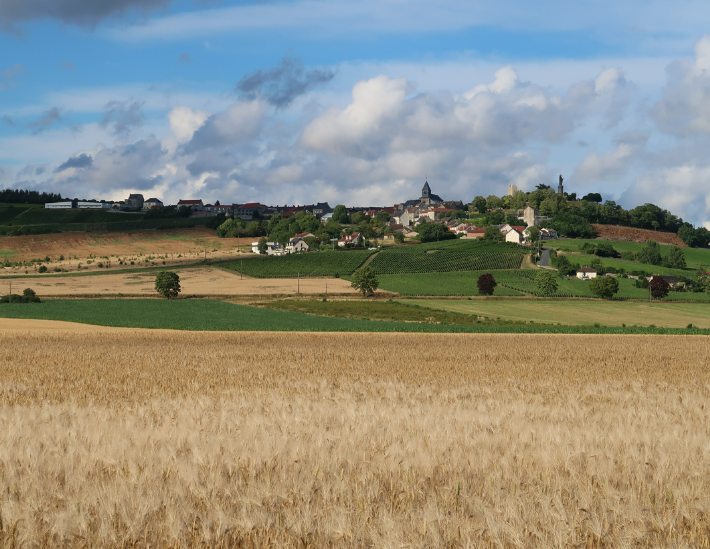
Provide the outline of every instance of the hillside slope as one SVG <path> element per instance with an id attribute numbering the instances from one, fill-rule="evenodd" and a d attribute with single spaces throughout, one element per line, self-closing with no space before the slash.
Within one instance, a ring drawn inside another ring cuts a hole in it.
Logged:
<path id="1" fill-rule="evenodd" d="M 648 230 L 624 226 L 607 225 L 599 224 L 591 224 L 599 238 L 606 240 L 629 240 L 641 242 L 648 240 L 654 240 L 662 244 L 674 244 L 683 247 L 688 247 L 675 233 Z"/>

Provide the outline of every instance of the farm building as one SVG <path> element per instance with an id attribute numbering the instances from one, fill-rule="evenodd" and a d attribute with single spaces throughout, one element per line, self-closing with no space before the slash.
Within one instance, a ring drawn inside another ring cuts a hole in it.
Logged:
<path id="1" fill-rule="evenodd" d="M 68 201 L 49 203 L 45 203 L 45 209 L 111 209 L 111 204 L 104 202 L 86 202 L 75 200 Z"/>

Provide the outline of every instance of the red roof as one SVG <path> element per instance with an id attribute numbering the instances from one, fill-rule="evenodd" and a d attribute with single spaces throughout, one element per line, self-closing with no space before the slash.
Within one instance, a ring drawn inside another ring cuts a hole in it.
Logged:
<path id="1" fill-rule="evenodd" d="M 477 227 L 468 231 L 469 235 L 471 233 L 479 234 L 478 233 L 482 234 L 485 233 L 485 229 L 487 228 L 481 227 Z"/>
<path id="2" fill-rule="evenodd" d="M 202 203 L 201 199 L 191 200 L 193 199 L 187 200 L 185 200 L 181 199 L 178 203 L 178 205 L 193 205 L 202 204 Z"/>
<path id="3" fill-rule="evenodd" d="M 351 235 L 347 235 L 339 239 L 339 242 L 349 242 L 356 239 L 358 236 L 359 238 L 359 233 L 354 233 Z"/>
<path id="4" fill-rule="evenodd" d="M 511 226 L 511 228 L 519 232 L 519 233 L 523 233 L 527 228 L 526 226 Z"/>
<path id="5" fill-rule="evenodd" d="M 241 206 L 243 208 L 256 208 L 260 206 L 260 204 L 258 203 L 248 203 Z"/>
<path id="6" fill-rule="evenodd" d="M 294 236 L 295 239 L 295 237 L 302 238 L 306 236 L 311 235 L 313 234 L 309 232 L 304 232 L 306 233 L 299 233 Z"/>

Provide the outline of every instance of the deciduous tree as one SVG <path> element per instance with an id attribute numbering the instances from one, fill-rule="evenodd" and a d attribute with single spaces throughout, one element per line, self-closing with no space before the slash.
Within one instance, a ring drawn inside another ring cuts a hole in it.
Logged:
<path id="1" fill-rule="evenodd" d="M 619 292 L 619 284 L 615 277 L 608 276 L 598 276 L 589 282 L 589 289 L 597 296 L 603 299 L 609 299 Z"/>
<path id="2" fill-rule="evenodd" d="M 367 266 L 354 271 L 352 278 L 351 287 L 362 292 L 364 296 L 374 292 L 379 286 L 379 282 L 375 272 L 371 267 Z"/>
<path id="3" fill-rule="evenodd" d="M 535 279 L 535 284 L 538 291 L 539 291 L 544 295 L 551 295 L 557 292 L 558 284 L 558 279 L 554 272 L 547 270 L 541 270 L 537 275 Z"/>
<path id="4" fill-rule="evenodd" d="M 168 299 L 177 297 L 181 290 L 179 276 L 177 273 L 170 271 L 162 271 L 157 274 L 155 281 L 155 289 L 159 294 Z"/>
<path id="5" fill-rule="evenodd" d="M 480 276 L 477 282 L 478 290 L 480 295 L 493 295 L 495 287 L 498 285 L 494 278 L 492 274 L 488 273 Z"/>
<path id="6" fill-rule="evenodd" d="M 654 276 L 650 282 L 649 286 L 652 297 L 658 299 L 662 298 L 667 297 L 670 290 L 670 285 L 665 279 L 660 276 Z"/>

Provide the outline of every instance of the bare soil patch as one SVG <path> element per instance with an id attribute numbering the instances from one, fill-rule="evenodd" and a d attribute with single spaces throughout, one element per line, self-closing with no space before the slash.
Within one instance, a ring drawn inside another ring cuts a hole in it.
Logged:
<path id="1" fill-rule="evenodd" d="M 106 274 L 91 276 L 74 276 L 22 278 L 12 279 L 13 292 L 17 293 L 29 286 L 41 297 L 104 295 L 122 294 L 126 295 L 157 296 L 154 286 L 156 272 L 147 272 Z M 241 279 L 239 274 L 212 267 L 197 267 L 178 270 L 183 295 L 212 296 L 218 295 L 235 296 L 248 296 L 297 294 L 299 283 L 296 279 Z M 331 278 L 300 279 L 300 294 L 324 294 L 327 288 L 329 294 L 344 294 L 353 295 L 357 293 L 346 280 Z M 0 280 L 0 294 L 8 293 L 10 280 Z"/>
<path id="2" fill-rule="evenodd" d="M 606 240 L 619 240 L 645 242 L 648 240 L 653 240 L 663 244 L 672 244 L 683 247 L 688 247 L 675 233 L 648 230 L 622 226 L 618 226 L 598 224 L 591 224 L 597 234 L 598 238 Z"/>
<path id="3" fill-rule="evenodd" d="M 45 264 L 50 272 L 58 268 L 69 271 L 85 270 L 122 269 L 133 266 L 174 265 L 187 264 L 202 260 L 224 260 L 234 258 L 247 252 L 250 257 L 252 238 L 218 238 L 213 230 L 201 227 L 196 228 L 158 231 L 68 233 L 41 235 L 29 235 L 14 237 L 0 237 L 0 258 L 6 258 L 12 262 L 51 258 Z M 34 267 L 0 269 L 3 274 L 19 274 L 27 270 L 31 273 L 35 272 Z"/>

